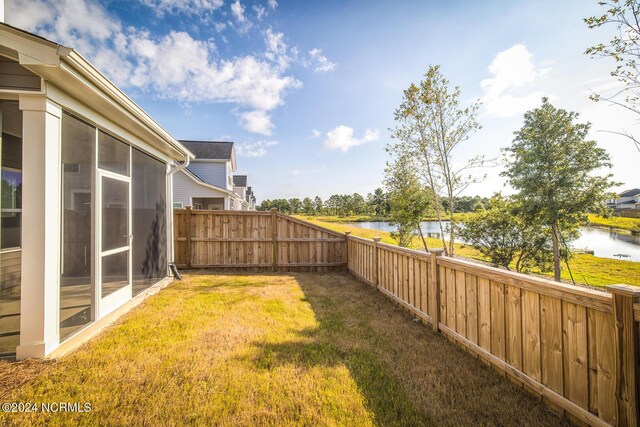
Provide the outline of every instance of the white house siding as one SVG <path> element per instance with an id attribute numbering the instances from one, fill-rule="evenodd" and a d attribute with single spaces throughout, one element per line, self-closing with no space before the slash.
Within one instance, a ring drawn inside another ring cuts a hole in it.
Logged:
<path id="1" fill-rule="evenodd" d="M 226 163 L 220 162 L 200 162 L 195 160 L 187 167 L 199 177 L 206 182 L 212 185 L 222 188 L 227 188 L 227 180 Z"/>
<path id="2" fill-rule="evenodd" d="M 229 195 L 221 191 L 217 191 L 199 184 L 196 182 L 184 172 L 181 171 L 173 175 L 173 204 L 182 203 L 182 206 L 191 206 L 192 198 L 202 197 L 229 198 Z M 224 173 L 224 165 L 223 165 L 222 170 Z"/>

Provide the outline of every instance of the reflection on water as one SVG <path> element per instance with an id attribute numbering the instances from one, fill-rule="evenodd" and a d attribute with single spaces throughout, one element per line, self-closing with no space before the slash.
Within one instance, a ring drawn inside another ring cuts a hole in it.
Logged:
<path id="1" fill-rule="evenodd" d="M 634 236 L 598 228 L 586 227 L 580 227 L 581 236 L 569 244 L 574 248 L 593 251 L 595 256 L 606 258 L 621 259 L 631 261 L 640 262 L 640 236 Z M 361 222 L 347 224 L 362 228 L 390 232 L 395 231 L 396 227 L 387 222 Z M 429 237 L 436 238 L 440 238 L 440 228 L 437 221 L 426 221 L 421 223 L 421 227 L 424 235 Z M 445 222 L 445 233 L 449 232 Z"/>

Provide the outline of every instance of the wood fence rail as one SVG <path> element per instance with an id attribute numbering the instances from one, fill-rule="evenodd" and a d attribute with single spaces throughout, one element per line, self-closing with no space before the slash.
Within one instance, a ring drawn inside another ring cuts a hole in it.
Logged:
<path id="1" fill-rule="evenodd" d="M 209 268 L 269 270 L 278 271 L 328 271 L 343 270 L 347 267 L 346 250 L 346 235 L 339 233 L 281 214 L 274 210 L 267 212 L 194 210 L 188 207 L 184 209 L 174 210 L 174 261 L 179 268 Z"/>
<path id="2" fill-rule="evenodd" d="M 372 286 L 428 324 L 541 399 L 575 423 L 602 426 L 639 426 L 640 372 L 640 288 L 624 285 L 610 285 L 607 292 L 568 285 L 444 256 L 439 249 L 426 253 L 336 232 L 275 212 L 205 211 L 186 209 L 174 211 L 175 263 L 182 268 L 232 268 L 281 271 L 333 271 L 346 269 L 360 280 Z"/>
<path id="3" fill-rule="evenodd" d="M 608 286 L 609 293 L 555 282 L 444 256 L 438 248 L 429 253 L 406 249 L 348 235 L 348 270 L 359 279 L 372 286 L 475 355 L 544 400 L 549 406 L 564 413 L 575 423 L 592 425 L 639 426 L 640 375 L 639 358 L 640 287 L 621 285 Z"/>

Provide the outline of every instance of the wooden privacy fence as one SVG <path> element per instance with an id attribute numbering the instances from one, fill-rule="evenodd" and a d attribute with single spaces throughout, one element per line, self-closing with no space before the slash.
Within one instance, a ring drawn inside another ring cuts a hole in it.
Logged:
<path id="1" fill-rule="evenodd" d="M 639 426 L 639 356 L 640 288 L 623 285 L 607 286 L 610 293 L 567 285 L 457 259 L 442 256 L 442 250 L 436 250 L 429 254 L 348 235 L 348 270 L 361 280 L 371 285 L 453 340 L 541 398 L 556 410 L 564 411 L 572 421 L 594 425 Z"/>
<path id="2" fill-rule="evenodd" d="M 274 210 L 268 212 L 246 211 L 225 211 L 195 210 L 187 209 L 174 210 L 174 261 L 179 268 L 238 268 L 280 271 L 326 271 L 343 270 L 347 267 L 346 235 L 329 230 L 279 213 Z"/>
<path id="3" fill-rule="evenodd" d="M 639 360 L 640 288 L 623 285 L 607 286 L 611 293 L 558 283 L 462 260 L 442 256 L 442 249 L 426 253 L 335 232 L 276 212 L 203 211 L 188 209 L 174 211 L 175 263 L 182 268 L 233 268 L 281 271 L 332 271 L 347 268 L 356 277 L 372 286 L 454 341 L 539 397 L 556 410 L 564 412 L 572 421 L 592 425 L 639 426 L 640 372 Z"/>

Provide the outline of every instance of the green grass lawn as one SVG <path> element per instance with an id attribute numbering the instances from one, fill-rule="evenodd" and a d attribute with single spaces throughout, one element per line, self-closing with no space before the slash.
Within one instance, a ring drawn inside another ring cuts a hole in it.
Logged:
<path id="1" fill-rule="evenodd" d="M 418 323 L 381 294 L 345 274 L 222 275 L 191 274 L 158 293 L 99 336 L 70 355 L 56 361 L 0 362 L 0 402 L 89 402 L 94 410 L 81 414 L 0 414 L 0 425 L 168 425 L 286 426 L 291 425 L 362 426 L 479 425 L 558 425 L 564 423 L 538 401 L 488 367 L 424 325 Z"/>
<path id="2" fill-rule="evenodd" d="M 635 230 L 640 231 L 640 218 L 611 217 L 605 218 L 597 215 L 589 214 L 588 217 L 589 224 L 597 226 L 606 227 L 630 231 Z"/>
<path id="3" fill-rule="evenodd" d="M 592 286 L 603 286 L 613 284 L 626 284 L 640 286 L 640 263 L 631 261 L 602 258 L 586 254 L 573 254 L 570 262 L 570 266 L 576 283 L 585 284 Z M 349 231 L 353 235 L 371 239 L 375 237 L 382 237 L 382 242 L 397 245 L 397 241 L 391 238 L 390 234 L 382 231 L 363 229 L 356 226 L 319 221 L 312 217 L 300 217 L 306 220 L 330 229 L 341 232 Z M 456 255 L 481 261 L 487 261 L 481 253 L 468 245 L 455 244 Z M 430 248 L 442 248 L 442 243 L 440 239 L 427 238 L 427 243 Z M 423 245 L 420 239 L 415 237 L 410 247 L 422 250 Z M 562 272 L 562 279 L 570 282 L 571 276 L 568 269 L 563 265 Z M 533 273 L 553 278 L 553 271 L 535 271 Z"/>

